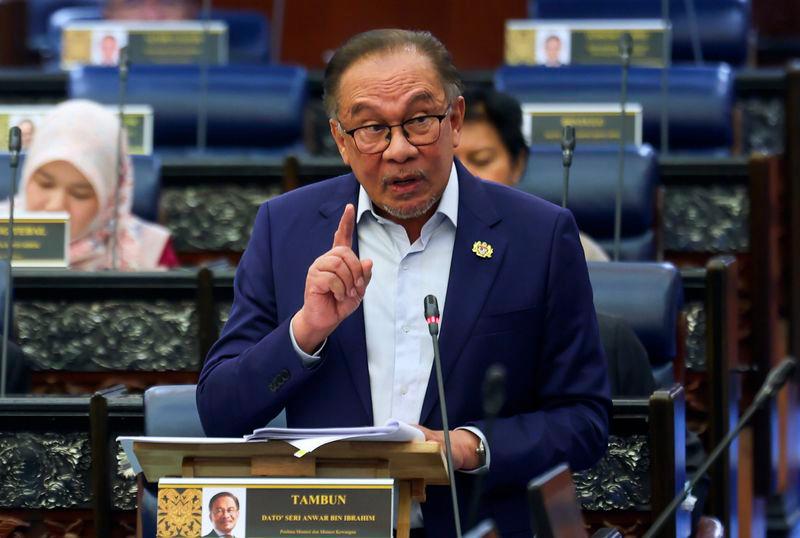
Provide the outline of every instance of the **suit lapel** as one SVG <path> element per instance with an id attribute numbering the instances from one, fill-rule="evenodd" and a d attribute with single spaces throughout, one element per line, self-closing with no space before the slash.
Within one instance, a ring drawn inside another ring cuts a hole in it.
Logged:
<path id="1" fill-rule="evenodd" d="M 368 424 L 372 425 L 373 417 L 367 355 L 363 307 L 363 303 L 355 312 L 345 319 L 329 337 L 329 343 L 338 349 L 338 355 L 342 357 L 350 373 L 354 386 L 368 418 Z M 330 247 L 341 216 L 347 203 L 352 203 L 357 207 L 358 191 L 359 185 L 353 174 L 348 174 L 350 181 L 346 181 L 344 187 L 336 192 L 329 202 L 321 206 L 320 211 L 326 219 L 325 229 L 328 233 L 326 237 L 327 245 L 321 252 L 327 251 Z M 353 249 L 358 257 L 358 234 L 355 226 L 353 236 Z"/>
<path id="2" fill-rule="evenodd" d="M 506 238 L 493 226 L 500 220 L 480 181 L 473 176 L 456 160 L 459 179 L 459 213 L 442 322 L 440 342 L 443 378 L 446 386 L 485 302 L 503 259 L 507 242 Z M 435 372 L 432 368 L 419 422 L 424 424 L 438 401 Z M 473 244 L 479 241 L 488 243 L 493 249 L 491 257 L 481 257 L 473 252 Z"/>

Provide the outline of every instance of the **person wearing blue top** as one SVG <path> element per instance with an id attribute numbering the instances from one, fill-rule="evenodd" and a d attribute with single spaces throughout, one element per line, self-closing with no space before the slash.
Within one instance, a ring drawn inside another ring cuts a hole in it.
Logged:
<path id="1" fill-rule="evenodd" d="M 198 383 L 197 404 L 205 431 L 210 436 L 239 436 L 264 425 L 284 409 L 289 427 L 372 426 L 394 417 L 419 426 L 428 440 L 442 441 L 441 422 L 430 335 L 423 314 L 423 297 L 436 294 L 441 310 L 441 356 L 457 483 L 464 521 L 478 472 L 485 487 L 478 518 L 492 517 L 503 537 L 530 536 L 525 487 L 530 479 L 564 461 L 574 469 L 589 468 L 606 451 L 610 405 L 606 365 L 599 338 L 587 269 L 574 220 L 568 211 L 518 190 L 475 178 L 454 156 L 464 118 L 462 83 L 445 47 L 428 32 L 377 30 L 354 36 L 335 53 L 325 72 L 325 104 L 338 150 L 353 172 L 275 197 L 260 207 L 248 246 L 237 270 L 232 311 L 219 339 L 209 353 Z M 430 485 L 426 501 L 412 512 L 413 535 L 441 538 L 455 535 L 449 489 Z M 482 408 L 481 388 L 487 368 L 498 362 L 507 370 L 506 400 L 487 440 Z"/>

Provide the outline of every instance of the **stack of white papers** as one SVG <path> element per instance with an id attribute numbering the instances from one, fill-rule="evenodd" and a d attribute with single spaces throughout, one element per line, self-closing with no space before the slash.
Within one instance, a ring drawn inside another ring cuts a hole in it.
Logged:
<path id="1" fill-rule="evenodd" d="M 395 419 L 389 419 L 384 426 L 339 428 L 272 428 L 268 427 L 256 429 L 253 433 L 244 437 L 248 441 L 284 440 L 299 450 L 294 455 L 300 457 L 328 443 L 341 440 L 360 441 L 378 441 L 395 442 L 424 441 L 424 435 L 421 430 Z"/>

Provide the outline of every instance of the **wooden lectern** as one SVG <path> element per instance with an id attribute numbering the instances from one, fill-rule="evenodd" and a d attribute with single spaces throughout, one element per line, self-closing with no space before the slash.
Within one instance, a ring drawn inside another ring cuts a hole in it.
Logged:
<path id="1" fill-rule="evenodd" d="M 203 443 L 181 442 L 181 438 L 175 438 L 175 442 L 158 442 L 136 441 L 132 446 L 147 481 L 155 483 L 162 477 L 215 478 L 289 477 L 294 478 L 393 478 L 398 482 L 399 504 L 397 518 L 397 538 L 408 538 L 410 531 L 410 510 L 412 499 L 424 503 L 426 485 L 449 485 L 445 457 L 437 442 L 387 442 L 339 441 L 325 445 L 300 458 L 293 456 L 297 449 L 283 441 L 236 443 Z"/>

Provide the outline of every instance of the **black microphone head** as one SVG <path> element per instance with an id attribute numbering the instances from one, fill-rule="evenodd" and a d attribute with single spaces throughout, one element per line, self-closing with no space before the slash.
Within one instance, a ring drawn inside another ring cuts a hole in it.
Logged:
<path id="1" fill-rule="evenodd" d="M 495 363 L 487 369 L 483 385 L 483 407 L 484 412 L 487 417 L 493 417 L 497 415 L 505 402 L 506 369 L 501 363 Z"/>
<path id="2" fill-rule="evenodd" d="M 561 143 L 562 151 L 569 150 L 571 151 L 575 149 L 576 141 L 575 134 L 575 130 L 574 126 L 570 125 L 564 125 L 562 132 L 562 136 Z"/>
<path id="3" fill-rule="evenodd" d="M 630 33 L 626 32 L 621 35 L 620 39 L 619 46 L 620 57 L 625 61 L 629 60 L 632 54 L 633 50 L 633 39 Z"/>
<path id="4" fill-rule="evenodd" d="M 426 319 L 435 318 L 439 318 L 440 316 L 437 299 L 434 295 L 430 294 L 424 298 L 424 311 Z"/>
<path id="5" fill-rule="evenodd" d="M 786 357 L 782 362 L 771 371 L 767 378 L 767 383 L 776 389 L 782 387 L 789 377 L 796 369 L 797 363 L 796 359 L 792 357 Z"/>
<path id="6" fill-rule="evenodd" d="M 9 152 L 13 154 L 14 153 L 20 153 L 22 146 L 22 135 L 21 130 L 18 126 L 10 127 L 8 141 Z"/>

